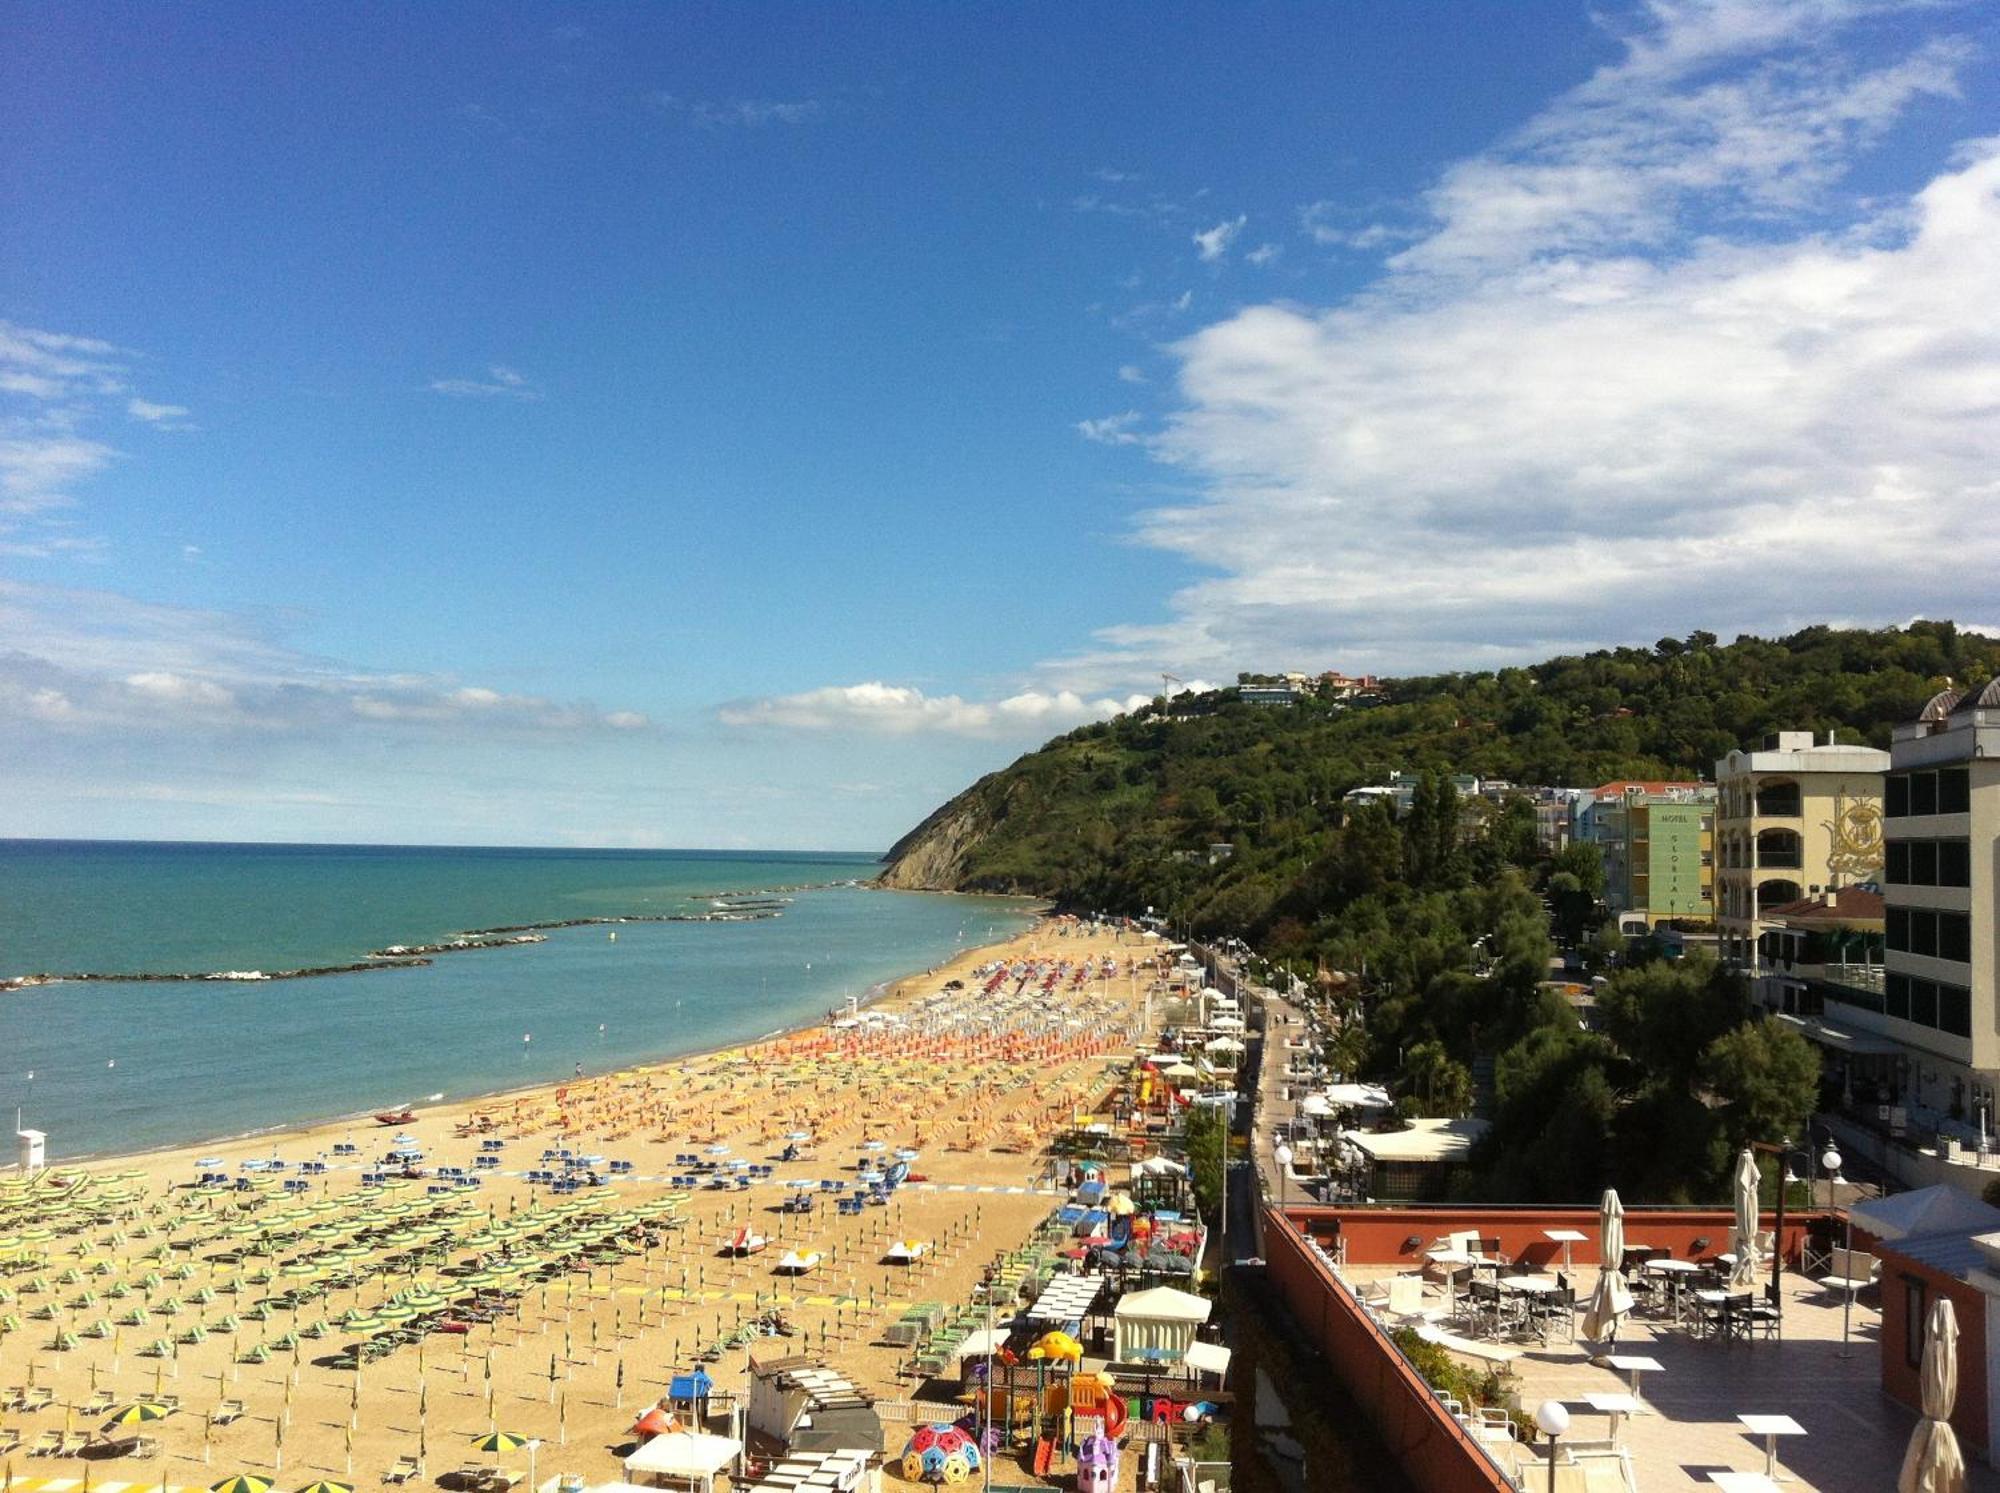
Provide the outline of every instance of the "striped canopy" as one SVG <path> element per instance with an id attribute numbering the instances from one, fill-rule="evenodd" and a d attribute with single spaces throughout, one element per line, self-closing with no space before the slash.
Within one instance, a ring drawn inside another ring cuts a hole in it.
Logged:
<path id="1" fill-rule="evenodd" d="M 106 1423 L 120 1425 L 137 1424 L 164 1419 L 171 1413 L 167 1407 L 151 1402 L 140 1401 L 127 1406 L 114 1413 Z"/>
<path id="2" fill-rule="evenodd" d="M 477 1450 L 493 1453 L 504 1453 L 518 1450 L 528 1445 L 530 1438 L 507 1432 L 495 1430 L 473 1438 L 473 1445 Z"/>
<path id="3" fill-rule="evenodd" d="M 240 1473 L 210 1485 L 210 1493 L 270 1493 L 272 1481 L 253 1474 Z"/>

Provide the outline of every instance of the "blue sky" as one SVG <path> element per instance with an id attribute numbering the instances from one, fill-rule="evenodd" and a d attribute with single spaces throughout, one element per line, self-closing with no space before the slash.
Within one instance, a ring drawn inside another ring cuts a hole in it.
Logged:
<path id="1" fill-rule="evenodd" d="M 0 816 L 15 834 L 843 846 L 881 845 L 979 771 L 1177 676 L 1226 679 L 1237 669 L 1467 667 L 1673 633 L 1944 615 L 1992 623 L 1994 402 L 2000 399 L 1993 12 L 1970 5 L 1715 3 L 1145 7 L 15 7 L 0 24 L 0 725 Z"/>

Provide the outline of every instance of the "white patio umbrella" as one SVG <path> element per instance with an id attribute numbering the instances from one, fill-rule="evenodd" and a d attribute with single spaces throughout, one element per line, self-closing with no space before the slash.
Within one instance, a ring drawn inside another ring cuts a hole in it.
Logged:
<path id="1" fill-rule="evenodd" d="M 1623 1207 L 1615 1189 L 1605 1189 L 1600 1206 L 1601 1243 L 1599 1276 L 1582 1321 L 1582 1336 L 1595 1342 L 1615 1342 L 1619 1322 L 1632 1310 L 1633 1298 L 1620 1268 L 1624 1251 Z"/>
<path id="2" fill-rule="evenodd" d="M 1958 1331 L 1951 1299 L 1941 1296 L 1935 1302 L 1929 1318 L 1920 1370 L 1922 1418 L 1913 1434 L 1898 1477 L 1897 1493 L 1962 1493 L 1966 1486 L 1966 1466 L 1950 1421 L 1956 1400 Z"/>
<path id="3" fill-rule="evenodd" d="M 1729 1276 L 1732 1289 L 1754 1285 L 1760 1264 L 1757 1245 L 1759 1210 L 1760 1174 L 1752 1151 L 1746 1147 L 1740 1154 L 1734 1176 L 1735 1260 Z"/>

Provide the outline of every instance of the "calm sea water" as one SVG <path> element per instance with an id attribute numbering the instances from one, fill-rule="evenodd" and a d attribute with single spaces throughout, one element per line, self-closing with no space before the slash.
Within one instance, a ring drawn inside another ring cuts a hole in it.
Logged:
<path id="1" fill-rule="evenodd" d="M 699 894 L 808 885 L 775 920 L 743 923 L 629 923 L 551 930 L 544 944 L 439 955 L 431 966 L 264 982 L 70 983 L 0 994 L 0 1107 L 49 1132 L 51 1154 L 68 1157 L 173 1144 L 372 1109 L 438 1093 L 459 1097 L 733 1042 L 816 1017 L 845 998 L 1027 925 L 1018 901 L 894 893 L 825 884 L 872 875 L 877 863 L 864 855 L 271 846 L 0 841 L 0 977 L 39 972 L 158 972 L 275 969 L 348 962 L 387 945 L 432 942 L 472 928 L 570 918 L 700 910 Z"/>

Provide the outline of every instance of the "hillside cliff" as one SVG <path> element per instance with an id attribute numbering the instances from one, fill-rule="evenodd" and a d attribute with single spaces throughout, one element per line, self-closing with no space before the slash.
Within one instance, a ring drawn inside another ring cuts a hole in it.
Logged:
<path id="1" fill-rule="evenodd" d="M 1775 730 L 1808 730 L 1886 747 L 1892 726 L 1913 716 L 1945 681 L 1985 680 L 2000 671 L 2000 640 L 1959 632 L 1950 622 L 1918 622 L 1905 629 L 1847 630 L 1813 627 L 1775 641 L 1745 636 L 1725 645 L 1709 634 L 1555 659 L 1529 667 L 1382 681 L 1379 702 L 1358 708 L 1312 696 L 1278 709 L 1242 703 L 1234 689 L 1184 696 L 1063 735 L 976 783 L 931 814 L 891 849 L 882 883 L 897 888 L 1030 893 L 1077 905 L 1136 911 L 1146 908 L 1242 928 L 1309 895 L 1337 849 L 1346 791 L 1403 772 L 1469 773 L 1518 783 L 1587 786 L 1623 778 L 1707 778 L 1718 758 Z"/>

